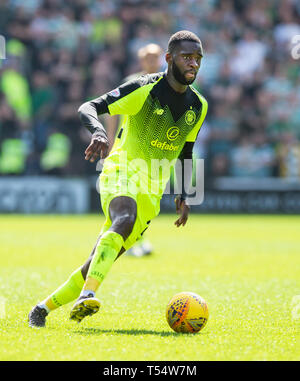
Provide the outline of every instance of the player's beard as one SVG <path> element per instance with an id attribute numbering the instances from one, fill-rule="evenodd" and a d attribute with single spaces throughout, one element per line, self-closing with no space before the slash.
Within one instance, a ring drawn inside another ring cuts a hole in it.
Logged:
<path id="1" fill-rule="evenodd" d="M 189 85 L 193 83 L 196 77 L 196 74 L 195 77 L 192 79 L 188 80 L 180 70 L 173 60 L 171 68 L 172 69 L 172 73 L 174 77 L 180 84 L 185 85 Z"/>

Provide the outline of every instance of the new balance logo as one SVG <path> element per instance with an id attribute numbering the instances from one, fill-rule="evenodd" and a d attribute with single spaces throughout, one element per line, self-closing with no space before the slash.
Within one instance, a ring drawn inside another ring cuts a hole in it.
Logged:
<path id="1" fill-rule="evenodd" d="M 160 108 L 156 109 L 155 109 L 153 113 L 158 115 L 162 115 L 164 113 L 164 109 L 158 109 Z"/>

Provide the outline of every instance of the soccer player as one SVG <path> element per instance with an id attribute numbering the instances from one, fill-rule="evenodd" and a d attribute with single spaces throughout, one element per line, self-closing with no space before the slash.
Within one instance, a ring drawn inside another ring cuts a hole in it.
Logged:
<path id="1" fill-rule="evenodd" d="M 91 141 L 85 152 L 85 159 L 93 162 L 99 157 L 104 159 L 107 155 L 109 144 L 105 130 L 97 116 L 105 113 L 126 115 L 112 151 L 105 160 L 100 179 L 101 206 L 106 219 L 94 248 L 86 263 L 71 274 L 67 281 L 43 301 L 34 307 L 29 314 L 29 325 L 33 327 L 45 326 L 46 317 L 49 312 L 65 304 L 77 299 L 70 312 L 70 319 L 79 322 L 85 317 L 96 313 L 100 307 L 100 302 L 95 295 L 115 260 L 135 243 L 148 227 L 151 220 L 159 214 L 161 198 L 170 176 L 170 166 L 167 171 L 158 169 L 152 164 L 161 161 L 173 163 L 178 157 L 181 161 L 192 158 L 193 145 L 207 112 L 207 101 L 191 85 L 195 79 L 200 66 L 203 53 L 201 41 L 194 33 L 187 31 L 179 31 L 170 37 L 165 58 L 168 66 L 166 72 L 145 75 L 121 85 L 112 91 L 80 106 L 79 111 L 81 122 L 92 134 Z M 180 215 L 175 222 L 176 227 L 185 226 L 190 211 L 185 190 L 175 198 L 176 212 Z"/>
<path id="2" fill-rule="evenodd" d="M 137 78 L 142 75 L 154 73 L 158 72 L 161 67 L 161 60 L 163 51 L 159 45 L 154 43 L 151 43 L 144 46 L 139 49 L 137 55 L 140 66 L 142 70 L 138 73 L 132 74 L 125 78 L 124 83 L 129 81 Z M 109 142 L 109 152 L 111 149 L 116 135 L 120 129 L 123 121 L 124 120 L 117 115 L 113 116 L 109 116 L 105 119 L 106 125 L 106 130 Z M 141 257 L 146 255 L 150 255 L 153 249 L 151 244 L 149 240 L 145 238 L 145 234 L 133 246 L 126 251 L 126 255 L 129 255 L 137 257 Z"/>

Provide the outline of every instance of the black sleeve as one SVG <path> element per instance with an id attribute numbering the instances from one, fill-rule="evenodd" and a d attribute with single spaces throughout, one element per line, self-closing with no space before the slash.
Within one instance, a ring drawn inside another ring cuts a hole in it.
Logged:
<path id="1" fill-rule="evenodd" d="M 188 159 L 192 159 L 193 150 L 194 142 L 186 142 L 179 156 L 180 161 L 181 160 Z"/>
<path id="2" fill-rule="evenodd" d="M 192 158 L 194 142 L 186 142 L 178 158 L 179 161 L 180 159 L 181 164 L 180 168 L 181 172 L 176 175 L 181 176 L 182 182 L 182 191 L 180 196 L 181 200 L 185 200 L 187 196 L 186 189 L 185 191 L 184 183 L 189 184 L 191 184 L 192 180 L 192 165 L 185 167 L 184 162 L 185 158 L 186 159 L 192 160 Z"/>
<path id="3" fill-rule="evenodd" d="M 106 137 L 106 133 L 105 129 L 98 119 L 98 115 L 109 113 L 109 106 L 133 92 L 139 88 L 149 83 L 153 83 L 161 77 L 163 73 L 156 73 L 152 74 L 143 75 L 139 77 L 122 84 L 117 88 L 97 98 L 87 102 L 81 105 L 78 110 L 79 116 L 83 126 L 87 128 L 91 133 L 98 133 L 105 137 Z"/>
<path id="4" fill-rule="evenodd" d="M 96 132 L 103 136 L 103 137 L 107 138 L 106 132 L 104 127 L 98 119 L 98 115 L 100 115 L 108 112 L 107 104 L 102 96 L 91 101 L 85 103 L 80 106 L 78 110 L 80 120 L 83 126 L 89 130 L 92 134 Z"/>

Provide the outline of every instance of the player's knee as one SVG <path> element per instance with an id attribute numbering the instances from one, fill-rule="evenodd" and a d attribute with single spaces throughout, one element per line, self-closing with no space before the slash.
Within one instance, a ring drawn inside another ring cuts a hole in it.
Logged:
<path id="1" fill-rule="evenodd" d="M 121 215 L 116 216 L 112 224 L 112 226 L 113 230 L 117 232 L 123 236 L 125 238 L 127 238 L 130 234 L 133 228 L 136 218 L 135 214 L 130 213 L 126 213 Z"/>
<path id="2" fill-rule="evenodd" d="M 127 227 L 129 228 L 131 227 L 132 229 L 135 222 L 136 217 L 134 214 L 130 213 L 127 213 L 116 217 L 115 221 L 114 221 L 116 225 L 121 226 Z"/>

